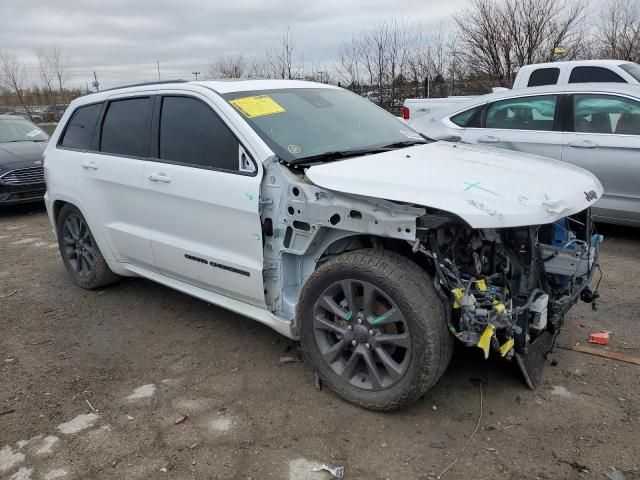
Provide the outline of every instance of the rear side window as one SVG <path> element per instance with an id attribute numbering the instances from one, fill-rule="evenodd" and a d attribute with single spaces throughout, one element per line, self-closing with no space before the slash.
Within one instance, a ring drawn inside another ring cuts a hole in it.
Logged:
<path id="1" fill-rule="evenodd" d="M 545 96 L 538 96 L 524 97 L 498 101 L 491 105 L 487 111 L 486 128 L 507 129 L 534 130 L 541 131 L 553 131 L 557 99 L 557 95 L 547 95 Z"/>
<path id="2" fill-rule="evenodd" d="M 187 97 L 169 97 L 163 97 L 160 118 L 159 145 L 159 157 L 164 160 L 209 168 L 237 171 L 239 167 L 239 143 L 235 136 L 213 110 L 206 104 L 196 99 Z"/>
<path id="3" fill-rule="evenodd" d="M 533 71 L 530 76 L 528 83 L 528 87 L 540 86 L 549 85 L 555 85 L 558 80 L 560 72 L 560 68 L 541 68 Z"/>
<path id="4" fill-rule="evenodd" d="M 614 72 L 606 68 L 589 66 L 583 66 L 579 67 L 575 67 L 570 74 L 569 83 L 606 82 L 625 83 L 627 82 Z"/>
<path id="5" fill-rule="evenodd" d="M 100 146 L 101 152 L 137 157 L 146 157 L 148 153 L 148 131 L 147 122 L 150 99 L 146 98 L 136 98 L 114 101 L 110 102 L 103 122 Z"/>
<path id="6" fill-rule="evenodd" d="M 481 106 L 477 106 L 453 116 L 450 119 L 453 123 L 461 127 L 466 127 L 470 126 L 469 124 L 474 117 L 477 112 L 481 109 Z"/>
<path id="7" fill-rule="evenodd" d="M 60 144 L 62 147 L 86 150 L 90 149 L 92 139 L 96 124 L 103 104 L 101 103 L 80 107 L 74 112 L 66 126 L 64 134 Z"/>

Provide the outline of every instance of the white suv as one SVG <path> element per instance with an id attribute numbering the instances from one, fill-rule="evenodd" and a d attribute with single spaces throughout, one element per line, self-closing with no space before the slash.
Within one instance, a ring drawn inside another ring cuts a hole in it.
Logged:
<path id="1" fill-rule="evenodd" d="M 541 361 L 563 321 L 564 314 L 580 295 L 587 302 L 598 296 L 587 287 L 597 265 L 598 236 L 592 234 L 589 207 L 603 194 L 599 181 L 587 171 L 552 160 L 505 151 L 429 141 L 390 114 L 354 94 L 333 86 L 297 81 L 246 81 L 150 83 L 79 97 L 69 106 L 45 150 L 46 205 L 65 265 L 77 286 L 97 289 L 123 276 L 142 276 L 262 322 L 290 338 L 298 339 L 321 380 L 345 399 L 368 408 L 388 410 L 415 400 L 436 383 L 450 361 L 454 339 L 506 358 L 516 357 L 530 388 L 539 382 Z"/>

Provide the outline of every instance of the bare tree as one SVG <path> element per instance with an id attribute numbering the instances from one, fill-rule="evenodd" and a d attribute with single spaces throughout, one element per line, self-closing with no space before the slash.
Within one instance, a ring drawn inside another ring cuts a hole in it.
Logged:
<path id="1" fill-rule="evenodd" d="M 27 84 L 27 72 L 23 63 L 13 53 L 6 50 L 0 50 L 0 83 L 12 93 L 16 95 L 20 105 L 24 108 L 28 116 L 32 119 L 32 112 L 26 100 L 25 92 Z"/>
<path id="2" fill-rule="evenodd" d="M 296 71 L 294 65 L 294 48 L 295 46 L 292 33 L 289 27 L 288 27 L 278 46 L 266 51 L 266 63 L 270 71 L 270 75 L 274 78 L 289 79 L 295 78 Z"/>
<path id="3" fill-rule="evenodd" d="M 56 79 L 55 78 L 55 72 L 53 71 L 52 64 L 47 47 L 43 46 L 39 46 L 35 48 L 35 53 L 37 61 L 39 78 L 44 88 L 48 94 L 48 102 L 53 102 L 54 98 L 55 98 L 54 91 Z"/>
<path id="4" fill-rule="evenodd" d="M 557 47 L 563 47 L 565 58 L 574 58 L 580 55 L 583 37 L 581 27 L 585 20 L 586 6 L 583 0 L 571 0 L 567 2 L 559 2 L 555 0 L 471 0 L 471 6 L 454 16 L 459 29 L 460 41 L 466 62 L 476 70 L 496 79 L 503 86 L 510 86 L 517 68 L 527 64 L 554 60 L 558 54 Z"/>
<path id="5" fill-rule="evenodd" d="M 205 78 L 211 79 L 218 78 L 242 78 L 247 68 L 247 64 L 243 55 L 239 54 L 224 53 L 217 56 L 209 67 L 208 71 L 205 74 Z"/>
<path id="6" fill-rule="evenodd" d="M 596 29 L 596 47 L 601 57 L 640 62 L 640 0 L 609 0 L 602 5 L 600 13 L 601 20 Z"/>

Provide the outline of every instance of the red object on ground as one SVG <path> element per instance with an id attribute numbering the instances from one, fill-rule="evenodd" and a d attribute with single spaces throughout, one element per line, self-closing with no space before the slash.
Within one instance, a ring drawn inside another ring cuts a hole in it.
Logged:
<path id="1" fill-rule="evenodd" d="M 609 333 L 607 332 L 596 332 L 598 333 L 594 333 L 590 334 L 588 342 L 591 343 L 603 345 L 607 345 L 609 340 Z"/>

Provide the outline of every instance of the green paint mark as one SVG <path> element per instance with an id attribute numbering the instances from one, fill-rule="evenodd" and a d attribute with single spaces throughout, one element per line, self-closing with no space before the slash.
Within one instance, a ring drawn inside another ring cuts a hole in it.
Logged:
<path id="1" fill-rule="evenodd" d="M 261 236 L 258 234 L 255 233 L 253 234 L 257 240 L 261 240 Z"/>
<path id="2" fill-rule="evenodd" d="M 372 321 L 372 324 L 377 324 L 382 322 L 387 319 L 387 316 L 383 315 L 376 318 Z"/>
<path id="3" fill-rule="evenodd" d="M 352 312 L 350 311 L 346 317 L 345 319 L 346 321 L 350 321 L 352 317 Z"/>
<path id="4" fill-rule="evenodd" d="M 466 187 L 462 190 L 465 192 L 473 188 L 492 194 L 499 197 L 502 196 L 497 193 L 482 187 L 480 182 L 471 183 L 467 182 L 465 182 Z"/>
<path id="5" fill-rule="evenodd" d="M 247 196 L 248 200 L 252 201 L 254 197 L 254 195 L 250 193 L 246 193 L 245 195 Z"/>

